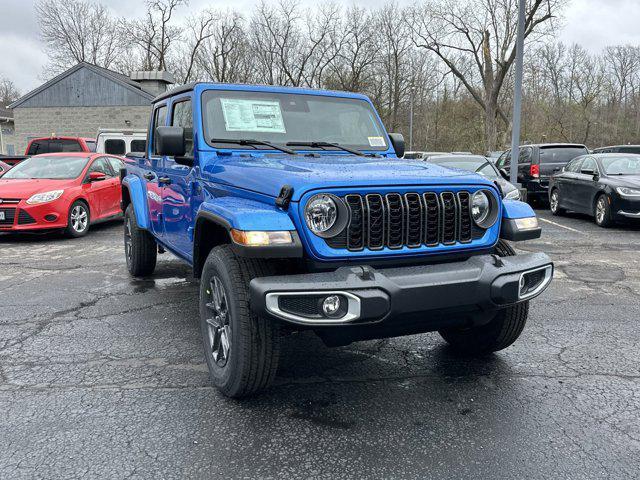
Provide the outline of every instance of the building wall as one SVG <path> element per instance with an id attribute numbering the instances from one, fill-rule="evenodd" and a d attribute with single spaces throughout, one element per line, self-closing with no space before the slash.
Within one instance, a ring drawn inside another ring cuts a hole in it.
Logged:
<path id="1" fill-rule="evenodd" d="M 87 137 L 96 137 L 98 128 L 147 129 L 151 109 L 150 105 L 142 106 L 85 107 L 50 107 L 28 108 L 20 106 L 13 109 L 15 125 L 16 147 L 16 154 L 23 154 L 30 139 L 37 137 L 55 135 Z"/>

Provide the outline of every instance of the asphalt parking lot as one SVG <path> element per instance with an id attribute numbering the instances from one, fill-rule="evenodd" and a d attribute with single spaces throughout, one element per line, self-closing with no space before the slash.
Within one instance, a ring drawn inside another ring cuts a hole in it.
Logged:
<path id="1" fill-rule="evenodd" d="M 0 236 L 0 478 L 244 478 L 638 478 L 640 474 L 640 275 L 638 251 L 640 228 L 625 227 L 603 230 L 584 217 L 554 217 L 540 210 L 544 238 L 520 245 L 524 250 L 548 252 L 557 263 L 556 279 L 546 294 L 533 303 L 528 325 L 517 344 L 485 360 L 455 358 L 436 333 L 361 343 L 331 350 L 310 335 L 288 337 L 276 385 L 261 396 L 241 402 L 225 399 L 209 385 L 197 320 L 197 289 L 186 267 L 168 255 L 161 256 L 155 278 L 142 281 L 130 280 L 125 268 L 119 223 L 101 225 L 80 241 L 51 236 L 26 237 Z"/>

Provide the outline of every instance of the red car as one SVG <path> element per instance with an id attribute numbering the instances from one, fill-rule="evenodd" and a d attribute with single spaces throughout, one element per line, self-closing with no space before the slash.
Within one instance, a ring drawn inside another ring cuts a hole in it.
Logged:
<path id="1" fill-rule="evenodd" d="M 69 236 L 80 237 L 87 233 L 91 224 L 120 216 L 121 184 L 119 174 L 120 169 L 124 164 L 120 158 L 102 154 L 81 152 L 83 153 L 55 153 L 34 156 L 18 164 L 0 178 L 0 232 L 10 231 L 14 232 L 57 229 L 64 229 Z"/>
<path id="2" fill-rule="evenodd" d="M 12 167 L 6 163 L 0 161 L 0 177 L 7 171 Z"/>

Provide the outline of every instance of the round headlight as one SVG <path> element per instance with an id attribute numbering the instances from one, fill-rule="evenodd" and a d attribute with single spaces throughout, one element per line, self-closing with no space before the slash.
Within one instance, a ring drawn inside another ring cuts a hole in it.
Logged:
<path id="1" fill-rule="evenodd" d="M 473 194 L 472 199 L 471 211 L 472 217 L 474 221 L 478 226 L 482 226 L 482 225 L 488 217 L 490 213 L 491 209 L 491 204 L 487 194 L 482 191 L 478 191 Z"/>
<path id="2" fill-rule="evenodd" d="M 305 216 L 306 222 L 310 230 L 315 234 L 320 235 L 324 234 L 330 230 L 336 222 L 338 217 L 338 207 L 332 196 L 325 194 L 319 194 L 312 197 L 308 202 L 305 209 Z"/>

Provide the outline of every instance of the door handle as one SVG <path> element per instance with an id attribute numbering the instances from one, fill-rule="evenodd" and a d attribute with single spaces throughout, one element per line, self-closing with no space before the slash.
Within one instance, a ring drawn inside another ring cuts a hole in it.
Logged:
<path id="1" fill-rule="evenodd" d="M 158 184 L 161 184 L 168 185 L 172 183 L 170 178 L 168 177 L 158 177 Z"/>
<path id="2" fill-rule="evenodd" d="M 143 176 L 146 180 L 151 181 L 155 179 L 155 175 L 151 172 L 148 172 L 143 175 Z"/>

